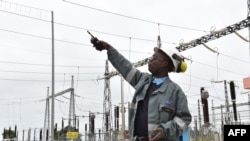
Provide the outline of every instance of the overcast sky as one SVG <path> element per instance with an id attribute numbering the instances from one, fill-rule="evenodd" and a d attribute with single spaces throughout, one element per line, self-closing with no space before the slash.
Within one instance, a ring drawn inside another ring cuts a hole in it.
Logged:
<path id="1" fill-rule="evenodd" d="M 0 0 L 0 7 L 0 91 L 0 107 L 1 111 L 0 122 L 0 130 L 18 125 L 18 130 L 42 128 L 44 123 L 45 109 L 45 101 L 39 101 L 46 98 L 48 86 L 51 94 L 51 75 L 52 45 L 51 41 L 52 33 L 51 29 L 52 11 L 54 16 L 55 58 L 55 93 L 71 87 L 71 78 L 74 77 L 74 85 L 76 97 L 76 114 L 87 116 L 89 111 L 94 112 L 103 112 L 104 80 L 95 80 L 105 73 L 106 51 L 100 52 L 95 50 L 90 43 L 90 36 L 86 33 L 87 29 L 100 39 L 108 42 L 116 48 L 133 63 L 151 56 L 153 49 L 157 44 L 157 36 L 160 35 L 163 47 L 176 47 L 181 42 L 187 42 L 205 35 L 210 34 L 210 30 L 220 30 L 225 27 L 239 22 L 247 18 L 248 13 L 247 0 L 191 0 L 187 1 L 181 0 L 128 0 L 124 1 L 112 0 L 28 0 Z M 236 103 L 243 103 L 248 102 L 248 94 L 241 93 L 249 91 L 243 88 L 243 78 L 250 77 L 250 58 L 249 43 L 244 41 L 235 34 L 230 34 L 205 44 L 219 53 L 213 53 L 202 45 L 180 52 L 186 57 L 193 61 L 186 60 L 188 67 L 187 72 L 178 74 L 171 73 L 170 78 L 181 86 L 188 98 L 189 107 L 193 116 L 198 116 L 198 99 L 200 99 L 200 88 L 204 87 L 209 93 L 209 111 L 212 115 L 211 107 L 213 102 L 214 106 L 225 105 L 224 83 L 211 83 L 212 80 L 219 80 L 234 81 L 236 86 Z M 62 102 L 55 101 L 55 121 L 61 129 L 61 120 L 68 117 L 69 109 L 69 93 L 56 98 Z M 121 79 L 118 75 L 110 79 L 112 107 L 121 103 Z M 249 106 L 242 106 L 237 108 L 242 120 L 249 120 Z M 125 102 L 130 102 L 134 91 L 125 81 L 124 86 Z M 102 115 L 96 115 L 96 128 L 102 128 Z M 84 124 L 88 122 L 88 118 L 80 118 L 80 132 L 84 132 Z M 248 27 L 237 32 L 245 38 L 249 38 Z M 215 110 L 216 122 L 220 123 L 220 110 Z M 146 65 L 137 69 L 148 71 Z M 109 63 L 109 71 L 116 71 Z M 211 116 L 209 121 L 213 124 L 213 117 Z M 231 99 L 228 85 L 228 97 Z M 193 121 L 190 126 L 195 126 Z"/>

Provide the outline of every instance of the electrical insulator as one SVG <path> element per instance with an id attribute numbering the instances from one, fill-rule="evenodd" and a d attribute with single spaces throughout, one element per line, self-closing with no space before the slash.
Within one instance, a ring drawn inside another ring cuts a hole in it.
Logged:
<path id="1" fill-rule="evenodd" d="M 40 141 L 42 141 L 42 129 L 40 129 L 39 138 Z"/>
<path id="2" fill-rule="evenodd" d="M 108 119 L 109 115 L 110 114 L 105 114 L 105 118 L 106 120 L 105 121 L 106 125 L 105 123 L 106 129 L 107 132 L 109 128 L 109 123 L 108 125 L 109 121 L 109 117 Z"/>
<path id="3" fill-rule="evenodd" d="M 78 132 L 79 130 L 79 126 L 80 122 L 79 124 L 79 118 L 78 118 L 77 122 Z"/>
<path id="4" fill-rule="evenodd" d="M 17 126 L 15 124 L 15 137 L 17 137 Z"/>
<path id="5" fill-rule="evenodd" d="M 203 99 L 201 94 L 201 100 L 202 106 L 204 103 L 204 97 Z M 202 92 L 204 89 L 202 86 L 200 90 L 200 91 L 202 95 Z"/>
<path id="6" fill-rule="evenodd" d="M 94 134 L 94 128 L 95 122 L 93 116 L 91 119 L 91 133 Z"/>
<path id="7" fill-rule="evenodd" d="M 3 135 L 3 139 L 6 139 L 6 132 L 4 127 Z"/>
<path id="8" fill-rule="evenodd" d="M 85 132 L 87 132 L 87 124 L 85 124 Z"/>
<path id="9" fill-rule="evenodd" d="M 237 113 L 236 102 L 235 87 L 233 80 L 232 82 L 231 80 L 229 84 L 230 86 L 231 99 L 233 103 L 232 106 L 233 104 L 233 108 L 234 118 L 236 122 L 237 120 Z"/>
<path id="10" fill-rule="evenodd" d="M 64 120 L 62 118 L 62 133 L 64 130 Z"/>
<path id="11" fill-rule="evenodd" d="M 209 123 L 209 114 L 208 103 L 207 99 L 204 99 L 204 109 L 203 107 L 204 111 L 204 123 L 207 124 Z"/>
<path id="12" fill-rule="evenodd" d="M 56 136 L 57 128 L 57 124 L 56 122 L 54 129 L 54 136 Z"/>
<path id="13" fill-rule="evenodd" d="M 201 94 L 201 99 L 203 110 L 204 124 L 208 125 L 209 123 L 209 114 L 208 103 L 207 99 L 209 96 L 208 92 L 207 92 L 202 86 L 200 90 Z"/>
<path id="14" fill-rule="evenodd" d="M 119 128 L 119 106 L 115 106 L 115 129 L 118 130 Z"/>
<path id="15" fill-rule="evenodd" d="M 115 128 L 116 129 L 117 129 L 117 125 L 115 124 L 117 124 L 116 119 L 117 121 L 117 117 L 116 106 L 114 108 L 114 118 L 115 116 L 114 120 L 115 118 L 114 122 L 115 126 L 114 124 Z"/>
<path id="16" fill-rule="evenodd" d="M 9 127 L 8 136 L 10 139 L 11 135 L 11 127 Z"/>
<path id="17" fill-rule="evenodd" d="M 90 126 L 89 124 L 90 131 L 93 136 L 94 133 L 94 126 L 95 122 L 94 124 L 95 115 L 92 113 L 90 113 L 89 116 L 90 122 Z"/>
<path id="18" fill-rule="evenodd" d="M 99 129 L 99 140 L 101 137 L 101 129 Z"/>
<path id="19" fill-rule="evenodd" d="M 46 141 L 48 141 L 49 131 L 47 128 L 46 133 Z"/>
<path id="20" fill-rule="evenodd" d="M 77 129 L 76 124 L 77 123 L 76 120 L 76 116 L 74 116 L 74 122 L 75 126 L 74 124 L 75 129 Z"/>
<path id="21" fill-rule="evenodd" d="M 117 118 L 119 118 L 119 106 L 117 106 L 116 111 Z"/>
<path id="22" fill-rule="evenodd" d="M 231 99 L 234 100 L 236 99 L 235 93 L 235 89 L 234 82 L 232 81 L 230 81 L 229 85 L 230 83 L 230 85 Z"/>

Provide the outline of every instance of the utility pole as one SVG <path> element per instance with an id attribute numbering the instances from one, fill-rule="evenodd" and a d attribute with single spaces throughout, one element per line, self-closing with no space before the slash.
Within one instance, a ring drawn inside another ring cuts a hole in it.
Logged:
<path id="1" fill-rule="evenodd" d="M 214 128 L 216 126 L 215 115 L 214 109 L 212 110 L 213 118 L 213 122 Z M 212 99 L 211 103 L 212 101 L 212 107 L 214 107 L 214 104 Z"/>
<path id="2" fill-rule="evenodd" d="M 55 105 L 54 100 L 55 102 L 54 97 L 55 84 L 54 75 L 55 72 L 54 67 L 54 14 L 52 10 L 51 12 L 51 18 L 52 34 L 52 94 L 51 92 L 52 97 L 51 102 L 52 100 L 51 115 L 51 141 L 54 141 L 54 114 L 55 116 L 54 108 L 55 110 L 54 105 Z"/>
<path id="3" fill-rule="evenodd" d="M 124 79 L 121 75 L 121 106 L 122 120 L 121 136 L 121 139 L 124 141 L 125 137 L 125 115 L 124 100 Z"/>
<path id="4" fill-rule="evenodd" d="M 221 104 L 221 130 L 222 136 L 221 134 L 222 140 L 223 141 L 224 141 L 224 122 L 223 109 Z"/>
<path id="5" fill-rule="evenodd" d="M 200 102 L 198 98 L 198 112 L 199 126 L 199 130 L 201 130 L 201 119 L 200 106 Z"/>
<path id="6" fill-rule="evenodd" d="M 201 118 L 200 105 L 200 101 L 198 98 L 198 119 L 199 125 L 198 132 L 199 130 L 198 134 L 198 138 L 201 137 L 202 133 L 201 134 L 202 129 L 201 131 L 202 128 L 201 123 Z"/>
<path id="7" fill-rule="evenodd" d="M 197 117 L 195 115 L 194 120 L 195 124 L 194 131 L 195 141 L 199 141 L 198 140 L 197 132 L 198 134 L 197 125 Z"/>
<path id="8" fill-rule="evenodd" d="M 229 106 L 228 94 L 227 90 L 227 86 L 226 82 L 227 84 L 226 80 L 224 80 L 224 84 L 225 98 L 226 114 L 225 121 L 226 125 L 229 125 L 230 121 L 230 117 Z"/>

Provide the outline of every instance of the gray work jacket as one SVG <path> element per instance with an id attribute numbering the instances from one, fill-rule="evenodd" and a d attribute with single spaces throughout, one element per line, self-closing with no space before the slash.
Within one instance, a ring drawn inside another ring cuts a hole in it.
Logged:
<path id="1" fill-rule="evenodd" d="M 188 108 L 187 99 L 184 93 L 180 87 L 175 83 L 169 79 L 166 80 L 160 88 L 153 92 L 149 99 L 148 112 L 148 129 L 149 135 L 154 128 L 161 127 L 164 132 L 164 137 L 161 141 L 178 141 L 179 136 L 181 136 L 183 132 L 189 125 L 192 119 L 191 115 Z M 129 109 L 129 132 L 131 137 L 131 141 L 135 140 L 134 139 L 134 124 L 137 107 L 138 102 L 144 99 L 148 88 L 152 80 L 152 75 L 148 73 L 141 73 L 138 69 L 134 68 L 132 64 L 125 58 L 115 49 L 111 47 L 107 50 L 108 58 L 111 63 L 123 77 L 131 86 L 135 88 L 135 93 L 131 103 L 131 109 Z"/>

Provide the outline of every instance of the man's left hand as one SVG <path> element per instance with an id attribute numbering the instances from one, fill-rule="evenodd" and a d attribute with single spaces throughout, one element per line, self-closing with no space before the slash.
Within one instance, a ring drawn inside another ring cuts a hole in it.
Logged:
<path id="1" fill-rule="evenodd" d="M 163 129 L 161 128 L 157 128 L 155 129 L 154 130 L 154 131 L 156 134 L 152 136 L 153 135 L 149 135 L 149 141 L 156 141 L 160 140 L 163 136 L 164 134 L 163 133 Z"/>

